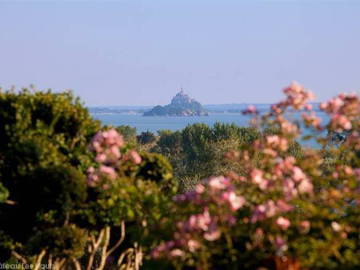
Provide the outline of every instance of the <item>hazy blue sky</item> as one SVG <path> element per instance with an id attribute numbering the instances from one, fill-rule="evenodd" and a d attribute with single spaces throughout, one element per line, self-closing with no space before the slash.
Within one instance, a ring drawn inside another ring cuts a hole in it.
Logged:
<path id="1" fill-rule="evenodd" d="M 273 102 L 281 96 L 281 89 L 291 81 L 296 80 L 313 90 L 320 100 L 330 97 L 341 91 L 355 91 L 360 89 L 360 1 L 300 1 L 182 0 L 74 1 L 66 0 L 30 1 L 0 0 L 0 85 L 7 88 L 13 85 L 20 87 L 35 84 L 39 89 L 50 88 L 55 90 L 72 89 L 89 105 L 150 105 L 167 103 L 181 86 L 193 97 L 206 104 L 214 103 Z"/>

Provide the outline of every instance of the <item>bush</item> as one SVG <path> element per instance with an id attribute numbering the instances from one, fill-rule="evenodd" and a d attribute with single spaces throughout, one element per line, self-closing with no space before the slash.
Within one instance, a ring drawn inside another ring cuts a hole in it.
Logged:
<path id="1" fill-rule="evenodd" d="M 251 143 L 242 145 L 239 151 L 231 151 L 227 156 L 243 168 L 242 173 L 231 172 L 225 176 L 212 177 L 197 184 L 193 190 L 176 196 L 172 222 L 164 222 L 162 226 L 164 231 L 174 231 L 152 253 L 153 258 L 171 263 L 176 269 L 350 269 L 357 269 L 360 264 L 359 218 L 360 186 L 360 161 L 357 153 L 360 148 L 360 100 L 358 96 L 342 94 L 326 103 L 321 104 L 320 108 L 329 114 L 331 120 L 325 125 L 320 125 L 320 121 L 307 103 L 313 95 L 298 84 L 292 84 L 284 90 L 287 98 L 273 106 L 268 114 L 260 115 L 252 106 L 244 112 L 254 114 L 252 123 L 258 126 L 259 130 L 273 130 L 257 138 Z M 320 149 L 301 149 L 301 154 L 296 156 L 289 149 L 292 142 L 299 138 L 302 126 L 306 126 L 313 131 L 314 137 L 320 145 Z M 327 139 L 322 137 L 324 127 L 331 131 L 341 132 L 346 130 L 350 133 L 341 145 L 327 147 Z M 299 120 L 288 121 L 289 114 L 295 110 L 302 112 L 303 125 Z M 332 165 L 324 167 L 325 154 L 331 152 Z M 203 135 L 197 139 L 206 142 L 210 136 Z M 207 129 L 200 127 L 203 132 Z"/>
<path id="2" fill-rule="evenodd" d="M 83 172 L 92 162 L 92 155 L 87 150 L 88 141 L 100 127 L 99 123 L 91 118 L 88 112 L 76 98 L 69 92 L 60 93 L 44 92 L 30 92 L 27 88 L 17 92 L 13 91 L 0 92 L 0 141 L 0 176 L 1 200 L 8 202 L 0 205 L 0 219 L 7 221 L 0 224 L 0 230 L 8 243 L 2 248 L 11 248 L 15 252 L 25 252 L 28 241 L 34 233 L 71 222 L 72 209 L 86 199 L 85 180 Z M 6 250 L 8 254 L 12 250 Z"/>
<path id="3" fill-rule="evenodd" d="M 145 249 L 143 243 L 147 242 L 150 249 L 154 240 L 150 229 L 164 214 L 176 189 L 172 185 L 172 168 L 160 155 L 143 153 L 139 155 L 114 129 L 105 128 L 101 132 L 99 123 L 93 120 L 78 99 L 74 99 L 71 93 L 31 92 L 25 89 L 16 93 L 9 91 L 0 93 L 0 137 L 2 142 L 0 146 L 0 220 L 0 262 L 8 261 L 33 263 L 35 269 L 39 269 L 40 263 L 51 263 L 51 267 L 59 269 L 79 268 L 83 264 L 88 269 L 92 268 L 103 269 L 108 261 L 123 258 L 123 263 L 119 262 L 119 267 L 124 264 L 138 264 L 142 261 L 139 257 Z M 126 242 L 121 245 L 125 236 L 125 227 L 129 228 Z"/>

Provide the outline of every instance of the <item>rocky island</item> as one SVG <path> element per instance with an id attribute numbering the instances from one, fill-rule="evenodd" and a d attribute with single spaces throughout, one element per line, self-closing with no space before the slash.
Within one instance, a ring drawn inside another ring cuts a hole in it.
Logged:
<path id="1" fill-rule="evenodd" d="M 191 98 L 182 90 L 173 97 L 170 104 L 163 106 L 158 105 L 143 114 L 145 116 L 208 116 L 208 113 L 199 102 Z"/>

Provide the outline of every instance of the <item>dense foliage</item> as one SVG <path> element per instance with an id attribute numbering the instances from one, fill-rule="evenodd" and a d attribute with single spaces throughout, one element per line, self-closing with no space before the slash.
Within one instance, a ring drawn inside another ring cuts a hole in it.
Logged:
<path id="1" fill-rule="evenodd" d="M 227 156 L 244 168 L 241 173 L 230 172 L 224 176 L 214 177 L 200 183 L 192 191 L 176 196 L 177 205 L 173 211 L 177 214 L 172 237 L 153 250 L 152 257 L 166 259 L 177 268 L 190 267 L 202 269 L 357 269 L 360 265 L 359 195 L 360 169 L 360 138 L 359 133 L 360 101 L 358 96 L 342 94 L 326 103 L 321 104 L 320 108 L 329 114 L 330 122 L 323 127 L 307 102 L 313 95 L 298 84 L 292 84 L 284 90 L 287 98 L 274 105 L 269 113 L 259 116 L 255 107 L 250 107 L 243 113 L 256 115 L 253 122 L 260 130 L 273 130 L 269 135 L 261 136 L 252 143 L 243 145 L 239 151 L 233 151 Z M 309 128 L 313 130 L 318 144 L 323 146 L 322 150 L 304 149 L 302 155 L 295 157 L 289 151 L 289 142 L 301 135 L 300 120 L 289 121 L 288 111 L 303 110 L 302 119 Z M 328 144 L 327 138 L 322 136 L 324 127 L 330 131 L 348 133 L 342 145 Z"/>
<path id="2" fill-rule="evenodd" d="M 55 231 L 62 228 L 64 223 L 68 223 L 73 207 L 83 202 L 85 198 L 85 175 L 81 172 L 92 163 L 91 155 L 86 150 L 88 142 L 99 128 L 99 124 L 91 118 L 87 111 L 78 100 L 73 98 L 72 94 L 68 92 L 56 94 L 49 92 L 34 92 L 24 89 L 18 92 L 8 91 L 0 93 L 0 179 L 1 193 L 2 201 L 6 203 L 0 205 L 0 229 L 3 239 L 2 248 L 12 249 L 14 255 L 19 251 L 31 254 L 31 239 L 35 232 L 39 235 L 49 229 Z M 9 256 L 9 252 L 1 252 L 1 261 Z"/>
<path id="3" fill-rule="evenodd" d="M 147 226 L 156 222 L 175 188 L 172 179 L 172 168 L 164 158 L 156 154 L 136 153 L 113 128 L 98 132 L 100 124 L 93 120 L 78 99 L 74 99 L 71 93 L 32 92 L 25 89 L 19 92 L 10 91 L 0 92 L 0 138 L 0 228 L 0 261 L 32 263 L 37 270 L 45 261 L 55 269 L 85 266 L 86 269 L 104 269 L 107 259 L 119 259 L 119 264 L 140 265 L 139 256 L 143 253 L 139 246 L 149 233 Z M 124 239 L 125 228 L 128 224 L 133 228 L 128 236 L 128 242 L 120 247 Z M 127 130 L 130 138 L 132 130 L 126 127 L 122 130 Z"/>
<path id="4" fill-rule="evenodd" d="M 250 128 L 218 123 L 212 127 L 201 124 L 191 125 L 180 131 L 160 131 L 157 136 L 147 131 L 136 137 L 136 130 L 128 126 L 102 127 L 91 118 L 80 102 L 69 93 L 33 92 L 26 90 L 0 92 L 0 262 L 33 264 L 33 269 L 40 269 L 43 263 L 54 269 L 176 269 L 292 269 L 337 269 L 354 270 L 360 268 L 360 132 L 360 98 L 353 94 L 342 94 L 320 105 L 320 109 L 329 115 L 329 123 L 322 123 L 308 102 L 313 98 L 312 93 L 295 83 L 284 89 L 285 99 L 273 105 L 268 113 L 260 114 L 252 105 L 243 113 L 253 117 Z M 316 140 L 316 148 L 302 147 L 297 141 Z"/>

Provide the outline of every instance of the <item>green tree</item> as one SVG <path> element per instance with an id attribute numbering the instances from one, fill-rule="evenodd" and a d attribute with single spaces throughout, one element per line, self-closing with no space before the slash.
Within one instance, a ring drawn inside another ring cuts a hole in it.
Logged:
<path id="1" fill-rule="evenodd" d="M 17 252 L 31 255 L 34 248 L 30 241 L 34 234 L 49 233 L 50 227 L 55 237 L 65 224 L 71 223 L 72 209 L 86 199 L 85 178 L 84 171 L 92 162 L 92 156 L 87 150 L 89 140 L 100 127 L 99 123 L 91 118 L 87 110 L 70 92 L 53 93 L 49 90 L 44 92 L 38 91 L 34 92 L 24 89 L 18 92 L 8 91 L 0 92 L 0 141 L 0 177 L 1 201 L 8 201 L 0 206 L 0 219 L 7 221 L 0 224 L 0 229 L 3 239 L 7 239 L 6 244 L 2 244 L 3 249 L 10 248 L 4 254 Z M 41 249 L 47 249 L 45 245 Z"/>
<path id="2" fill-rule="evenodd" d="M 243 145 L 251 143 L 260 136 L 259 132 L 254 128 L 240 127 L 234 124 L 230 124 L 216 123 L 212 128 L 205 124 L 200 123 L 187 126 L 184 130 L 174 132 L 166 130 L 159 132 L 159 138 L 151 151 L 160 153 L 168 158 L 174 169 L 175 175 L 180 183 L 182 188 L 186 190 L 193 188 L 196 183 L 201 179 L 214 175 L 221 174 L 227 171 L 235 170 L 237 171 L 241 170 L 237 164 L 223 157 L 227 152 L 233 149 L 237 149 Z"/>
<path id="3" fill-rule="evenodd" d="M 132 144 L 136 144 L 136 140 L 137 140 L 136 136 L 137 132 L 135 127 L 132 127 L 128 125 L 119 125 L 121 126 L 117 126 L 116 129 L 124 138 L 126 142 Z"/>
<path id="4" fill-rule="evenodd" d="M 147 132 L 142 132 L 141 134 L 137 136 L 137 140 L 139 143 L 144 145 L 145 144 L 150 144 L 155 142 L 156 141 L 156 137 L 155 134 L 149 131 L 145 131 Z"/>

